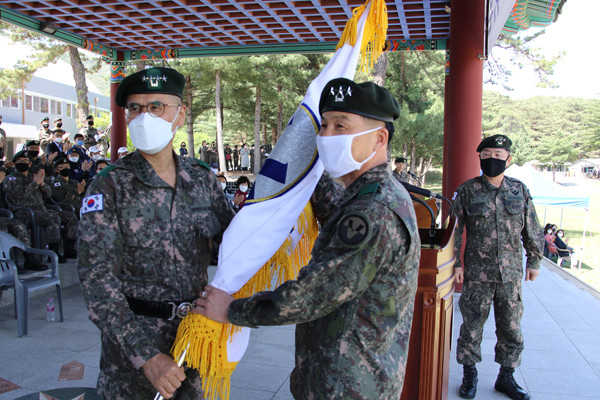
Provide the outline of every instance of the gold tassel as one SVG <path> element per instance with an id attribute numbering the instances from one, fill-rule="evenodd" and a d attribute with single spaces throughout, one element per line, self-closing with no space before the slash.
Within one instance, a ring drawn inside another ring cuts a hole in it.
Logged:
<path id="1" fill-rule="evenodd" d="M 387 9 L 385 0 L 369 0 L 363 5 L 353 9 L 353 16 L 347 23 L 341 38 L 336 47 L 336 50 L 340 48 L 347 43 L 353 46 L 356 44 L 357 34 L 357 24 L 365 10 L 367 5 L 371 2 L 371 6 L 365 23 L 360 53 L 360 70 L 366 72 L 373 67 L 382 53 L 386 43 L 387 30 L 388 26 Z"/>
<path id="2" fill-rule="evenodd" d="M 241 327 L 230 324 L 220 324 L 197 314 L 191 313 L 180 322 L 174 344 L 171 349 L 174 359 L 178 359 L 189 343 L 190 345 L 185 358 L 188 367 L 198 370 L 202 381 L 202 388 L 207 400 L 229 399 L 231 376 L 238 362 L 229 362 L 227 355 L 227 343 Z M 289 279 L 295 279 L 300 269 L 308 263 L 314 242 L 319 232 L 319 227 L 311 206 L 310 201 L 305 207 L 298 220 L 297 225 L 301 238 L 296 247 L 290 250 L 291 242 L 289 237 L 272 257 L 261 268 L 233 297 L 238 298 L 248 297 L 255 293 L 270 288 L 272 280 L 276 279 L 277 286 Z"/>

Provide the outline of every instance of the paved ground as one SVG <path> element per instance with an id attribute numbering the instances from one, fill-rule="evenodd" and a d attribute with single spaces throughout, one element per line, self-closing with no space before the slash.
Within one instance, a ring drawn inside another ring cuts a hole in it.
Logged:
<path id="1" fill-rule="evenodd" d="M 531 392 L 534 399 L 551 400 L 600 399 L 600 300 L 571 281 L 566 280 L 550 266 L 544 266 L 538 280 L 524 284 L 525 312 L 523 324 L 526 347 L 522 364 L 516 374 L 517 380 Z M 0 377 L 22 388 L 0 394 L 0 400 L 14 399 L 40 390 L 63 387 L 94 387 L 98 373 L 99 345 L 99 332 L 87 318 L 87 312 L 78 285 L 64 289 L 65 323 L 50 323 L 45 320 L 45 305 L 48 295 L 32 299 L 29 333 L 28 337 L 18 338 L 16 321 L 12 317 L 12 306 L 0 307 L 0 340 L 1 352 Z M 253 331 L 248 351 L 232 377 L 231 400 L 290 400 L 289 376 L 293 366 L 293 326 L 261 328 Z M 492 389 L 499 368 L 493 361 L 493 349 L 495 342 L 493 319 L 491 315 L 484 333 L 483 347 L 484 361 L 478 366 L 480 377 L 478 399 L 504 399 Z M 60 368 L 71 361 L 78 361 L 85 366 L 83 379 L 71 381 L 59 381 Z M 451 353 L 449 400 L 456 399 L 463 372 Z M 453 350 L 461 320 L 460 313 L 456 307 L 453 337 Z"/>

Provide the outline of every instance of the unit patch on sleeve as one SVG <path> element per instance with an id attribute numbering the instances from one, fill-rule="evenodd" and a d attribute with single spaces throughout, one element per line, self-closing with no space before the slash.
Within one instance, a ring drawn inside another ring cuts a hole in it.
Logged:
<path id="1" fill-rule="evenodd" d="M 89 212 L 98 211 L 103 211 L 103 194 L 95 194 L 86 197 L 83 199 L 82 204 L 81 213 L 82 215 Z"/>

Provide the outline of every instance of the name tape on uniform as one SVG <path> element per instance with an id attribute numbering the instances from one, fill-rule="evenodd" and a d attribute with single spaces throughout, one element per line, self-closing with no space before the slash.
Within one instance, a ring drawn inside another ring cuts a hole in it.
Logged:
<path id="1" fill-rule="evenodd" d="M 83 199 L 82 204 L 81 213 L 82 215 L 89 212 L 98 211 L 103 211 L 103 194 L 95 194 L 86 197 Z"/>

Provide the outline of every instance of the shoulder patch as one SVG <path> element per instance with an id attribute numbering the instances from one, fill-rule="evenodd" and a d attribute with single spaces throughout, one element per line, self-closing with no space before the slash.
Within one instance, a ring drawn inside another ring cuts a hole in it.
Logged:
<path id="1" fill-rule="evenodd" d="M 82 204 L 81 213 L 82 215 L 89 212 L 98 211 L 103 211 L 103 194 L 95 194 L 86 197 L 82 200 Z"/>
<path id="2" fill-rule="evenodd" d="M 356 246 L 364 242 L 371 234 L 371 229 L 368 218 L 362 214 L 354 213 L 342 217 L 338 225 L 338 236 L 341 242 L 347 245 Z"/>
<path id="3" fill-rule="evenodd" d="M 197 159 L 195 159 L 198 164 L 208 170 L 210 170 L 210 166 L 208 164 L 201 160 Z"/>
<path id="4" fill-rule="evenodd" d="M 61 185 L 61 183 L 59 182 L 55 182 L 54 185 L 56 187 L 60 187 Z"/>
<path id="5" fill-rule="evenodd" d="M 8 179 L 9 180 L 11 181 L 16 180 L 16 177 L 14 176 L 9 176 Z"/>
<path id="6" fill-rule="evenodd" d="M 102 177 L 106 177 L 110 171 L 117 168 L 115 165 L 111 164 L 110 164 L 100 171 L 97 175 Z"/>

